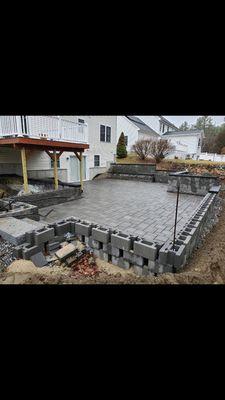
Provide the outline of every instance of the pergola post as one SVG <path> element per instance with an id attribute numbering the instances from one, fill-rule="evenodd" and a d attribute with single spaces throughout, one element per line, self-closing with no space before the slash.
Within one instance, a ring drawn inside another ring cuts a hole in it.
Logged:
<path id="1" fill-rule="evenodd" d="M 55 149 L 54 152 L 54 178 L 55 186 L 55 190 L 58 190 L 58 165 L 57 166 L 58 162 L 58 157 Z"/>
<path id="2" fill-rule="evenodd" d="M 83 191 L 83 155 L 81 151 L 80 153 L 80 182 L 82 193 Z"/>
<path id="3" fill-rule="evenodd" d="M 22 169 L 23 175 L 24 189 L 25 193 L 28 193 L 29 192 L 28 181 L 27 169 L 26 156 L 26 151 L 24 147 L 21 150 Z"/>

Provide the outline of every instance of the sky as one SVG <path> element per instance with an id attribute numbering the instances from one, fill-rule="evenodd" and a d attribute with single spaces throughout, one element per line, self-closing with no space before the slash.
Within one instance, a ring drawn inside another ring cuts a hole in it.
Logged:
<path id="1" fill-rule="evenodd" d="M 163 116 L 166 118 L 171 122 L 175 124 L 178 128 L 184 121 L 187 121 L 190 125 L 195 123 L 196 121 L 199 116 Z M 213 122 L 217 125 L 220 125 L 225 122 L 224 121 L 225 116 L 210 116 L 213 118 Z"/>

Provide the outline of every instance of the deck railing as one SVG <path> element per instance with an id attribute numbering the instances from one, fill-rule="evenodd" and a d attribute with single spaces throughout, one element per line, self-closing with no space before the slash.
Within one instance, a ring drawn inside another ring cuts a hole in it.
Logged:
<path id="1" fill-rule="evenodd" d="M 65 118 L 57 116 L 0 116 L 0 137 L 7 137 L 24 136 L 34 138 L 45 138 L 49 140 L 63 141 L 83 143 L 88 143 L 88 124 L 81 124 L 77 123 Z"/>

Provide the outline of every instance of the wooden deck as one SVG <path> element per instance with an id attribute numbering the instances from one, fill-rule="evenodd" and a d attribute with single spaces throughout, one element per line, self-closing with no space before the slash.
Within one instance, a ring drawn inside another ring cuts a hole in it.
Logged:
<path id="1" fill-rule="evenodd" d="M 89 144 L 83 143 L 68 142 L 62 141 L 58 141 L 43 139 L 26 138 L 20 137 L 15 138 L 0 138 L 0 146 L 4 146 L 11 147 L 19 149 L 23 148 L 33 150 L 37 150 L 44 151 L 48 150 L 64 152 L 83 152 L 87 149 L 89 149 Z"/>

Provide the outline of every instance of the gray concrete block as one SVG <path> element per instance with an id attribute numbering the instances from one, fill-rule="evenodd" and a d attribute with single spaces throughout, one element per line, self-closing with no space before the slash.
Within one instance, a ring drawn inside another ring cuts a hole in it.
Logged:
<path id="1" fill-rule="evenodd" d="M 112 246 L 118 248 L 122 250 L 128 251 L 132 250 L 132 242 L 130 236 L 122 233 L 111 234 L 111 240 Z"/>
<path id="2" fill-rule="evenodd" d="M 130 265 L 129 261 L 125 260 L 121 257 L 118 257 L 112 256 L 112 264 L 113 264 L 119 267 L 127 270 L 129 269 L 131 265 Z"/>
<path id="3" fill-rule="evenodd" d="M 22 259 L 23 257 L 23 252 L 22 254 L 23 248 L 22 246 L 16 246 L 15 248 L 14 246 L 13 253 L 13 257 L 17 258 L 18 259 Z"/>
<path id="4" fill-rule="evenodd" d="M 155 244 L 151 242 L 145 240 L 141 240 L 139 241 L 134 241 L 134 254 L 138 255 L 144 258 L 150 259 L 150 260 L 154 261 L 157 257 L 158 250 Z"/>
<path id="5" fill-rule="evenodd" d="M 138 256 L 134 254 L 133 259 L 133 264 L 137 265 L 138 266 L 143 267 L 145 262 L 144 263 L 144 258 L 140 256 Z"/>
<path id="6" fill-rule="evenodd" d="M 71 232 L 71 222 L 69 221 L 64 221 L 66 220 L 58 222 L 57 223 L 55 229 L 56 235 L 63 235 L 69 232 L 70 234 Z"/>
<path id="7" fill-rule="evenodd" d="M 34 238 L 35 236 L 35 243 L 37 246 L 43 243 L 49 242 L 50 240 L 54 238 L 54 229 L 52 228 L 45 228 L 35 231 Z"/>
<path id="8" fill-rule="evenodd" d="M 34 246 L 27 244 L 29 245 L 24 246 L 22 252 L 23 257 L 22 258 L 26 260 L 32 259 L 31 258 L 31 256 L 36 255 L 34 254 L 40 253 L 42 249 L 38 246 Z"/>
<path id="9" fill-rule="evenodd" d="M 120 249 L 119 249 L 115 247 L 111 246 L 111 255 L 115 257 L 120 257 Z"/>
<path id="10" fill-rule="evenodd" d="M 101 243 L 99 241 L 92 239 L 92 246 L 90 246 L 94 249 L 100 250 L 101 248 Z M 93 239 L 93 236 L 92 237 Z"/>
<path id="11" fill-rule="evenodd" d="M 88 237 L 92 235 L 92 230 L 93 224 L 90 223 L 85 221 L 80 222 L 76 223 L 75 224 L 75 233 L 79 235 Z"/>
<path id="12" fill-rule="evenodd" d="M 56 241 L 57 242 L 48 243 L 47 246 L 47 251 L 49 252 L 59 249 L 60 245 L 60 242 Z"/>
<path id="13" fill-rule="evenodd" d="M 40 252 L 36 254 L 32 256 L 31 255 L 31 260 L 37 268 L 38 267 L 43 267 L 47 265 L 48 263 L 48 262 L 42 252 Z"/>
<path id="14" fill-rule="evenodd" d="M 97 227 L 92 229 L 92 233 L 93 239 L 100 242 L 105 244 L 109 243 L 110 239 L 110 233 L 108 229 L 100 227 Z"/>
<path id="15" fill-rule="evenodd" d="M 143 276 L 143 267 L 137 266 L 138 265 L 133 265 L 133 269 L 134 273 L 135 273 L 139 276 Z"/>
<path id="16" fill-rule="evenodd" d="M 131 249 L 131 251 L 127 252 L 129 251 L 124 251 L 123 254 L 123 258 L 128 261 L 132 264 L 134 264 L 134 253 Z"/>

